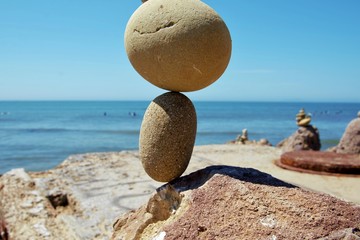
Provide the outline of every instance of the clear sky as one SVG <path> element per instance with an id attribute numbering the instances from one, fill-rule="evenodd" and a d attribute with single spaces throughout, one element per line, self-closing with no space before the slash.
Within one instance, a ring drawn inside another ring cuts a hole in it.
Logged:
<path id="1" fill-rule="evenodd" d="M 232 37 L 233 49 L 230 63 L 226 71 L 218 81 L 202 90 L 186 94 L 193 100 L 267 101 L 309 101 L 360 102 L 360 0 L 203 0 L 220 14 L 228 26 Z M 0 0 L 0 100 L 149 100 L 166 91 L 157 88 L 141 78 L 132 67 L 127 58 L 124 48 L 123 36 L 127 21 L 131 15 L 142 2 L 137 0 Z"/>

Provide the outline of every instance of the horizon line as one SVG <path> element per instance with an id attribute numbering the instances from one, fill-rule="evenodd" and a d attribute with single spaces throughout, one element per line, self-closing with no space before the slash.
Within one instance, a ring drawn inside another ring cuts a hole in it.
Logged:
<path id="1" fill-rule="evenodd" d="M 326 100 L 204 100 L 198 99 L 196 100 L 191 100 L 194 102 L 226 102 L 259 103 L 343 103 L 356 104 L 360 104 L 360 102 L 355 101 L 351 100 L 330 100 L 332 101 Z M 146 102 L 154 100 L 152 99 L 116 99 L 0 99 L 0 102 Z"/>

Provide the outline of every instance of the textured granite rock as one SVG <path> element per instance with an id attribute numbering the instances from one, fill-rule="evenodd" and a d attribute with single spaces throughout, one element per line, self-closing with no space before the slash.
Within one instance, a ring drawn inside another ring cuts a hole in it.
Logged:
<path id="1" fill-rule="evenodd" d="M 335 150 L 338 154 L 339 153 L 360 154 L 360 116 L 357 116 L 359 117 L 355 119 L 350 122 L 347 127 L 338 145 Z M 357 114 L 360 115 L 360 112 Z"/>
<path id="2" fill-rule="evenodd" d="M 348 203 L 327 195 L 305 190 L 281 181 L 254 169 L 225 166 L 211 166 L 176 180 L 158 189 L 150 199 L 148 203 L 137 210 L 128 213 L 118 219 L 114 225 L 113 239 L 251 239 L 343 239 L 344 235 L 348 239 L 358 239 L 360 223 L 360 206 Z"/>
<path id="3" fill-rule="evenodd" d="M 201 1 L 197 0 L 151 0 L 140 6 L 130 18 L 125 31 L 125 48 L 130 61 L 138 73 L 149 82 L 163 89 L 180 92 L 199 90 L 209 85 L 217 80 L 224 72 L 229 62 L 231 53 L 231 39 L 230 34 L 226 25 L 218 14 L 211 8 Z"/>
<path id="4" fill-rule="evenodd" d="M 191 101 L 184 95 L 180 93 L 168 92 L 154 99 L 146 111 L 141 125 L 139 145 L 140 158 L 143 166 L 147 174 L 156 181 L 167 182 L 179 177 L 186 169 L 190 160 L 195 141 L 197 122 L 195 109 Z"/>
<path id="5" fill-rule="evenodd" d="M 318 129 L 312 126 L 313 125 L 309 125 L 305 127 L 299 127 L 297 131 L 295 132 L 289 137 L 280 142 L 277 146 L 278 147 L 282 148 L 284 152 L 303 150 L 316 150 L 314 151 L 320 150 L 321 146 L 320 138 L 319 134 Z"/>

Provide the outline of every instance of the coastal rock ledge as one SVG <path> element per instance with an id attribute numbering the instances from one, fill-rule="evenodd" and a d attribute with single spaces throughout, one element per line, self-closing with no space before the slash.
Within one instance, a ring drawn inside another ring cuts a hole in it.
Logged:
<path id="1" fill-rule="evenodd" d="M 221 165 L 208 167 L 173 181 L 158 188 L 147 203 L 138 209 L 127 213 L 118 219 L 114 224 L 113 239 L 242 239 L 360 239 L 360 206 L 342 201 L 329 195 L 309 191 L 284 182 L 275 178 L 270 175 L 251 168 L 244 168 L 225 166 Z"/>

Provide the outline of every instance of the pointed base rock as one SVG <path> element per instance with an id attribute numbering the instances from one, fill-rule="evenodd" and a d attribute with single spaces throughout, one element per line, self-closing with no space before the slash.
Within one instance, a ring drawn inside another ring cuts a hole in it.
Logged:
<path id="1" fill-rule="evenodd" d="M 289 137 L 277 144 L 277 147 L 281 148 L 284 152 L 294 151 L 307 150 L 313 150 L 317 151 L 321 149 L 321 145 L 319 132 L 317 128 L 312 126 L 313 125 L 309 125 L 307 126 L 301 126 Z"/>
<path id="2" fill-rule="evenodd" d="M 325 194 L 308 191 L 281 181 L 267 174 L 254 169 L 225 166 L 211 166 L 169 183 L 160 188 L 153 194 L 148 203 L 137 210 L 130 212 L 119 218 L 115 224 L 112 239 L 266 239 L 360 239 L 360 206 L 348 203 Z"/>

